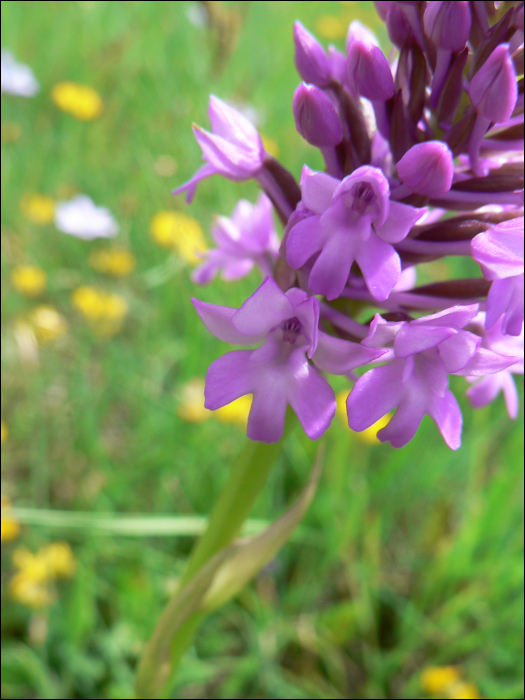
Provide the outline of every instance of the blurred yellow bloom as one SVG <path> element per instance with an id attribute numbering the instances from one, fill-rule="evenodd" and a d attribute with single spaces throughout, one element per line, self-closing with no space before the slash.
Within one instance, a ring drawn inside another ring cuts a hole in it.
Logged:
<path id="1" fill-rule="evenodd" d="M 279 154 L 279 147 L 275 140 L 261 133 L 261 139 L 263 143 L 264 148 L 269 154 L 275 158 L 278 158 Z"/>
<path id="2" fill-rule="evenodd" d="M 460 681 L 452 686 L 447 693 L 448 698 L 456 700 L 478 700 L 481 696 L 476 685 L 472 683 Z"/>
<path id="3" fill-rule="evenodd" d="M 44 583 L 33 579 L 22 572 L 13 576 L 9 584 L 9 591 L 12 598 L 28 607 L 36 609 L 49 606 L 55 602 L 56 597 L 51 589 Z"/>
<path id="4" fill-rule="evenodd" d="M 109 337 L 117 333 L 122 328 L 125 317 L 128 311 L 128 306 L 125 300 L 119 295 L 86 285 L 77 288 L 71 295 L 71 300 L 76 309 L 85 317 L 96 334 L 101 337 Z"/>
<path id="5" fill-rule="evenodd" d="M 45 271 L 40 267 L 32 265 L 22 265 L 14 267 L 11 273 L 11 281 L 15 290 L 28 297 L 38 297 L 45 291 L 47 284 L 47 276 Z"/>
<path id="6" fill-rule="evenodd" d="M 451 666 L 444 666 L 442 667 L 428 667 L 421 673 L 420 680 L 420 685 L 424 694 L 429 695 L 441 695 L 447 692 L 454 685 L 458 683 L 461 675 L 460 671 L 457 667 Z"/>
<path id="7" fill-rule="evenodd" d="M 65 319 L 54 307 L 47 305 L 39 305 L 30 312 L 27 317 L 27 321 L 37 340 L 41 344 L 45 344 L 65 335 L 67 331 L 67 323 Z"/>
<path id="8" fill-rule="evenodd" d="M 54 219 L 55 207 L 55 200 L 48 196 L 36 193 L 27 193 L 20 199 L 20 209 L 25 218 L 33 223 L 42 225 L 51 223 Z"/>
<path id="9" fill-rule="evenodd" d="M 223 407 L 214 411 L 210 411 L 204 407 L 204 391 L 205 383 L 203 379 L 199 378 L 193 378 L 181 389 L 180 401 L 177 411 L 177 415 L 182 419 L 188 422 L 201 423 L 213 417 L 225 424 L 233 424 L 246 429 L 249 412 L 251 407 L 252 399 L 251 395 L 242 397 Z"/>
<path id="10" fill-rule="evenodd" d="M 241 397 L 227 405 L 214 411 L 213 414 L 220 422 L 238 425 L 241 428 L 246 429 L 249 414 L 252 402 L 252 395 Z"/>
<path id="11" fill-rule="evenodd" d="M 27 547 L 20 546 L 15 549 L 12 554 L 12 562 L 15 567 L 28 578 L 38 582 L 46 582 L 52 578 L 50 567 L 46 557 L 42 555 L 40 551 L 35 554 L 30 551 Z"/>
<path id="12" fill-rule="evenodd" d="M 180 402 L 177 408 L 177 415 L 183 420 L 194 423 L 201 423 L 207 420 L 211 417 L 212 413 L 204 407 L 204 380 L 200 378 L 193 378 L 181 389 Z"/>
<path id="13" fill-rule="evenodd" d="M 10 513 L 11 502 L 3 494 L 1 497 L 1 543 L 11 541 L 18 536 L 20 529 L 19 523 Z M 2 428 L 4 425 L 2 421 Z"/>
<path id="14" fill-rule="evenodd" d="M 53 101 L 58 108 L 80 120 L 87 121 L 95 119 L 102 113 L 103 107 L 102 99 L 96 91 L 91 87 L 67 81 L 56 84 L 53 88 L 51 95 Z"/>
<path id="15" fill-rule="evenodd" d="M 69 578 L 75 574 L 77 567 L 77 561 L 71 549 L 70 545 L 66 542 L 59 541 L 46 545 L 40 549 L 38 555 L 47 563 L 49 576 L 53 578 Z"/>
<path id="16" fill-rule="evenodd" d="M 316 20 L 316 27 L 317 33 L 327 40 L 337 40 L 345 37 L 348 28 L 348 24 L 343 22 L 341 18 L 329 15 L 323 15 Z"/>
<path id="17" fill-rule="evenodd" d="M 362 432 L 354 432 L 356 438 L 365 443 L 371 445 L 377 445 L 381 443 L 377 436 L 378 431 L 385 427 L 389 422 L 392 417 L 392 413 L 388 413 L 374 424 Z M 349 394 L 348 390 L 341 390 L 336 396 L 336 413 L 344 426 L 348 428 L 348 422 L 346 406 L 346 401 Z"/>
<path id="18" fill-rule="evenodd" d="M 7 143 L 12 143 L 17 141 L 20 137 L 22 132 L 20 127 L 17 123 L 13 122 L 3 122 L 1 125 L 1 138 L 2 142 Z"/>
<path id="19" fill-rule="evenodd" d="M 177 250 L 183 259 L 190 264 L 197 264 L 203 261 L 197 254 L 208 250 L 201 226 L 198 221 L 183 213 L 172 211 L 161 211 L 153 217 L 150 227 L 150 234 L 153 239 L 160 247 Z"/>
<path id="20" fill-rule="evenodd" d="M 89 264 L 95 271 L 115 276 L 124 276 L 130 274 L 136 268 L 136 259 L 129 250 L 122 248 L 111 248 L 109 249 L 101 249 L 92 251 L 88 259 Z"/>
<path id="21" fill-rule="evenodd" d="M 6 423 L 2 420 L 1 421 L 1 444 L 3 444 L 7 438 L 9 433 Z"/>

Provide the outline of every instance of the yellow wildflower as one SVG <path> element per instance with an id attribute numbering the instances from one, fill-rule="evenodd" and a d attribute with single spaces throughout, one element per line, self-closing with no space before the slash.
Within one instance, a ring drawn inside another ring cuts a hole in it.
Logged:
<path id="1" fill-rule="evenodd" d="M 67 324 L 65 319 L 54 307 L 47 305 L 39 305 L 30 312 L 27 317 L 28 324 L 33 332 L 37 340 L 41 344 L 45 344 L 65 335 L 67 331 Z"/>
<path id="2" fill-rule="evenodd" d="M 36 193 L 27 193 L 20 199 L 20 209 L 25 218 L 35 224 L 43 225 L 51 223 L 54 219 L 55 207 L 55 200 L 48 196 Z"/>
<path id="3" fill-rule="evenodd" d="M 27 577 L 39 582 L 45 582 L 51 579 L 52 575 L 50 567 L 46 557 L 42 555 L 40 551 L 35 554 L 30 551 L 27 547 L 20 546 L 15 549 L 12 554 L 12 562 L 15 567 Z"/>
<path id="4" fill-rule="evenodd" d="M 1 543 L 11 541 L 19 535 L 20 528 L 18 521 L 9 513 L 11 505 L 10 501 L 3 494 L 1 497 Z M 2 426 L 4 425 L 2 421 Z"/>
<path id="5" fill-rule="evenodd" d="M 317 19 L 316 24 L 317 33 L 326 39 L 334 41 L 345 37 L 347 31 L 348 25 L 343 22 L 341 18 L 329 15 L 323 15 Z"/>
<path id="6" fill-rule="evenodd" d="M 269 154 L 275 158 L 278 158 L 279 154 L 279 147 L 275 140 L 261 133 L 261 139 L 263 143 L 264 148 Z"/>
<path id="7" fill-rule="evenodd" d="M 1 138 L 2 142 L 7 143 L 13 143 L 17 141 L 20 137 L 22 132 L 20 127 L 17 123 L 13 122 L 3 122 L 1 125 Z"/>
<path id="8" fill-rule="evenodd" d="M 167 155 L 157 157 L 154 165 L 154 169 L 157 175 L 164 177 L 170 177 L 176 173 L 177 169 L 177 164 L 173 157 Z"/>
<path id="9" fill-rule="evenodd" d="M 234 424 L 244 429 L 246 429 L 249 414 L 252 402 L 252 395 L 248 395 L 239 398 L 231 403 L 212 412 L 214 415 L 220 422 L 225 423 Z"/>
<path id="10" fill-rule="evenodd" d="M 481 696 L 476 685 L 472 683 L 460 681 L 452 686 L 447 692 L 447 697 L 454 700 L 478 700 Z"/>
<path id="11" fill-rule="evenodd" d="M 3 444 L 7 438 L 9 433 L 6 423 L 5 423 L 2 418 L 1 423 L 1 444 Z"/>
<path id="12" fill-rule="evenodd" d="M 78 119 L 84 121 L 89 121 L 99 117 L 103 109 L 103 104 L 100 95 L 91 87 L 67 81 L 56 84 L 53 88 L 51 95 L 53 101 L 58 108 Z"/>
<path id="13" fill-rule="evenodd" d="M 182 419 L 188 422 L 201 423 L 207 420 L 211 417 L 212 413 L 204 407 L 204 380 L 200 378 L 192 378 L 181 390 L 180 404 L 177 408 L 177 415 Z"/>
<path id="14" fill-rule="evenodd" d="M 125 300 L 119 295 L 112 293 L 86 285 L 77 288 L 71 295 L 71 300 L 73 304 L 82 314 L 90 324 L 95 333 L 100 337 L 109 337 L 117 333 L 122 328 L 125 317 L 128 311 L 128 306 Z"/>
<path id="15" fill-rule="evenodd" d="M 441 695 L 447 692 L 453 685 L 458 683 L 461 674 L 459 668 L 452 666 L 445 666 L 441 667 L 427 667 L 422 673 L 420 677 L 420 685 L 424 694 L 429 695 Z"/>
<path id="16" fill-rule="evenodd" d="M 115 276 L 124 276 L 130 274 L 136 268 L 136 260 L 132 253 L 128 250 L 123 248 L 112 248 L 108 249 L 101 249 L 92 251 L 88 259 L 89 264 L 95 271 Z"/>
<path id="17" fill-rule="evenodd" d="M 28 607 L 36 609 L 49 606 L 55 602 L 56 598 L 53 592 L 45 583 L 35 580 L 28 576 L 23 571 L 13 576 L 9 584 L 9 591 L 12 598 Z"/>
<path id="18" fill-rule="evenodd" d="M 74 575 L 77 567 L 77 561 L 68 542 L 59 541 L 46 545 L 40 549 L 38 555 L 47 563 L 49 576 L 55 578 L 68 578 Z"/>
<path id="19" fill-rule="evenodd" d="M 355 436 L 361 441 L 370 445 L 377 445 L 381 443 L 377 436 L 378 431 L 385 427 L 392 418 L 392 414 L 388 413 L 367 429 L 361 432 L 354 432 Z M 348 428 L 348 422 L 346 406 L 346 402 L 349 392 L 345 390 L 338 392 L 336 399 L 336 412 L 344 426 Z"/>
<path id="20" fill-rule="evenodd" d="M 203 261 L 197 253 L 207 251 L 207 247 L 201 226 L 198 221 L 183 213 L 172 211 L 161 211 L 154 216 L 151 222 L 150 229 L 151 238 L 161 247 L 176 250 L 188 264 L 197 264 Z"/>
<path id="21" fill-rule="evenodd" d="M 40 267 L 32 265 L 22 265 L 14 267 L 11 273 L 11 281 L 15 290 L 28 297 L 38 297 L 45 291 L 47 284 L 47 276 L 45 271 Z"/>

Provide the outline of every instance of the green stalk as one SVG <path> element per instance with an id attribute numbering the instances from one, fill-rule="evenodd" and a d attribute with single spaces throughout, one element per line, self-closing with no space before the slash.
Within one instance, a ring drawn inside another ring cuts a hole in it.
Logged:
<path id="1" fill-rule="evenodd" d="M 239 533 L 281 450 L 281 443 L 273 444 L 258 443 L 250 441 L 234 463 L 228 480 L 212 510 L 206 530 L 191 554 L 177 592 L 162 614 L 152 636 L 146 645 L 138 666 L 136 688 L 138 698 L 151 698 L 160 697 L 166 684 L 173 675 L 186 649 L 191 643 L 205 615 L 201 610 L 191 610 L 191 596 L 195 595 L 195 590 L 188 595 L 187 612 L 181 619 L 181 596 L 185 596 L 185 587 L 211 558 L 230 543 Z M 287 414 L 285 437 L 289 432 L 293 423 Z"/>

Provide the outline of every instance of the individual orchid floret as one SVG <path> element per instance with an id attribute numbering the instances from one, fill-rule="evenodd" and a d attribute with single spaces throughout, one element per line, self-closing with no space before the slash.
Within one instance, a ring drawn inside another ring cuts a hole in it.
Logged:
<path id="1" fill-rule="evenodd" d="M 40 86 L 30 67 L 17 62 L 12 53 L 6 49 L 1 49 L 1 92 L 8 93 L 24 97 L 33 97 L 38 93 Z"/>
<path id="2" fill-rule="evenodd" d="M 490 329 L 502 315 L 502 333 L 516 336 L 521 333 L 524 317 L 524 217 L 517 218 L 505 221 L 478 235 L 472 241 L 471 246 L 473 258 L 481 267 L 484 277 L 492 282 L 487 301 L 486 329 Z"/>
<path id="3" fill-rule="evenodd" d="M 381 301 L 386 300 L 399 279 L 401 271 L 400 260 L 392 245 L 404 239 L 414 224 L 427 211 L 389 200 L 389 185 L 387 179 L 379 169 L 369 166 L 360 167 L 341 181 L 331 177 L 324 173 L 315 172 L 304 166 L 301 179 L 302 203 L 313 215 L 301 219 L 289 229 L 286 246 L 287 264 L 298 270 L 313 256 L 320 253 L 312 267 L 309 279 L 309 287 L 315 294 L 323 294 L 330 300 L 338 298 L 346 285 L 352 264 L 355 260 L 360 268 L 369 290 L 375 299 Z"/>
<path id="4" fill-rule="evenodd" d="M 220 270 L 222 279 L 229 281 L 243 278 L 250 272 L 254 265 L 258 265 L 266 276 L 270 273 L 280 245 L 272 215 L 273 208 L 269 198 L 262 192 L 255 206 L 244 199 L 238 202 L 231 218 L 219 216 L 210 231 L 218 247 L 202 254 L 206 261 L 192 273 L 192 280 L 199 284 L 209 284 Z"/>
<path id="5" fill-rule="evenodd" d="M 431 106 L 435 108 L 449 69 L 452 53 L 461 51 L 465 46 L 468 40 L 472 21 L 468 1 L 459 0 L 454 2 L 433 1 L 427 4 L 424 16 L 424 28 L 427 35 L 437 47 L 436 65 L 432 85 Z"/>
<path id="6" fill-rule="evenodd" d="M 194 136 L 202 150 L 203 158 L 206 162 L 187 183 L 173 191 L 173 195 L 188 191 L 187 201 L 191 203 L 198 183 L 202 180 L 213 175 L 218 174 L 235 181 L 242 181 L 252 178 L 261 170 L 266 153 L 260 137 L 257 131 L 250 121 L 238 111 L 215 96 L 210 95 L 209 114 L 213 134 L 193 125 Z"/>
<path id="7" fill-rule="evenodd" d="M 512 359 L 489 351 L 478 354 L 481 338 L 463 329 L 477 315 L 478 305 L 452 307 L 444 311 L 408 322 L 387 322 L 377 314 L 372 322 L 369 334 L 362 344 L 368 347 L 392 347 L 394 358 L 390 363 L 370 370 L 357 381 L 347 400 L 347 408 L 350 428 L 359 432 L 366 429 L 397 407 L 397 411 L 387 426 L 377 434 L 382 442 L 388 441 L 395 447 L 403 447 L 413 438 L 425 414 L 430 415 L 438 427 L 447 445 L 454 450 L 459 448 L 461 440 L 462 416 L 456 400 L 448 388 L 448 374 L 465 374 L 468 369 L 477 376 L 499 371 L 512 364 Z"/>
<path id="8" fill-rule="evenodd" d="M 332 73 L 330 61 L 326 53 L 323 48 L 314 36 L 309 32 L 305 28 L 298 20 L 294 25 L 295 63 L 298 72 L 301 77 L 306 83 L 310 83 L 322 88 L 328 86 L 332 77 Z"/>
<path id="9" fill-rule="evenodd" d="M 210 332 L 223 341 L 239 345 L 261 345 L 256 350 L 235 350 L 221 357 L 211 365 L 206 376 L 205 408 L 216 410 L 247 394 L 254 394 L 248 422 L 247 436 L 256 441 L 277 442 L 282 436 L 287 404 L 292 407 L 307 435 L 312 439 L 318 439 L 328 427 L 335 413 L 335 397 L 332 389 L 309 359 L 328 371 L 345 373 L 382 355 L 360 345 L 329 336 L 319 331 L 319 301 L 302 290 L 293 288 L 284 293 L 272 278 L 268 277 L 252 296 L 238 309 L 209 304 L 193 299 L 196 311 Z"/>
<path id="10" fill-rule="evenodd" d="M 412 192 L 434 198 L 444 195 L 450 190 L 454 173 L 453 155 L 446 143 L 439 141 L 429 141 L 417 144 L 408 150 L 396 165 L 398 175 L 400 179 Z"/>
<path id="11" fill-rule="evenodd" d="M 469 94 L 472 103 L 477 113 L 476 121 L 470 137 L 469 148 L 469 155 L 472 169 L 477 176 L 485 174 L 479 162 L 479 149 L 483 138 L 491 123 L 491 122 L 502 123 L 509 120 L 515 108 L 518 94 L 515 68 L 510 53 L 508 44 L 500 44 L 492 53 L 470 81 Z"/>
<path id="12" fill-rule="evenodd" d="M 518 416 L 519 402 L 516 386 L 512 374 L 524 374 L 524 342 L 523 329 L 519 336 L 503 335 L 501 328 L 501 319 L 488 331 L 484 331 L 484 314 L 480 313 L 473 321 L 471 328 L 483 338 L 480 347 L 501 355 L 514 357 L 516 361 L 507 368 L 484 377 L 466 377 L 467 381 L 474 382 L 466 393 L 472 405 L 476 408 L 480 408 L 492 402 L 502 391 L 509 417 L 514 419 Z"/>
<path id="13" fill-rule="evenodd" d="M 383 102 L 389 99 L 394 95 L 395 89 L 394 82 L 389 64 L 379 47 L 370 41 L 356 40 L 351 41 L 348 50 L 347 66 L 348 70 L 348 85 L 353 92 L 373 102 Z"/>
<path id="14" fill-rule="evenodd" d="M 86 240 L 92 240 L 98 238 L 113 238 L 119 231 L 119 227 L 108 208 L 96 206 L 91 198 L 85 195 L 78 195 L 69 201 L 58 202 L 55 208 L 55 226 L 62 232 Z"/>
<path id="15" fill-rule="evenodd" d="M 295 92 L 293 100 L 293 112 L 297 130 L 308 143 L 319 148 L 326 147 L 333 147 L 339 144 L 343 138 L 343 130 L 338 116 L 329 98 L 318 88 L 314 85 L 309 85 L 302 83 Z"/>

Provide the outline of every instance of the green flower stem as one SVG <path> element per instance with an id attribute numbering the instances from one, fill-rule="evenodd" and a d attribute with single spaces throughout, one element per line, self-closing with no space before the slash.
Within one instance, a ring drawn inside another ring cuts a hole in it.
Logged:
<path id="1" fill-rule="evenodd" d="M 249 442 L 232 467 L 230 476 L 211 513 L 206 530 L 191 554 L 177 592 L 162 614 L 152 636 L 146 645 L 137 670 L 137 698 L 158 698 L 176 669 L 185 651 L 190 644 L 206 614 L 199 610 L 189 611 L 192 603 L 188 600 L 188 614 L 181 620 L 180 613 L 181 608 L 180 599 L 184 595 L 186 586 L 214 555 L 231 543 L 239 533 L 281 450 L 282 441 L 276 444 Z M 285 427 L 285 436 L 289 433 L 295 421 L 289 412 Z M 172 654 L 166 655 L 168 647 Z"/>

